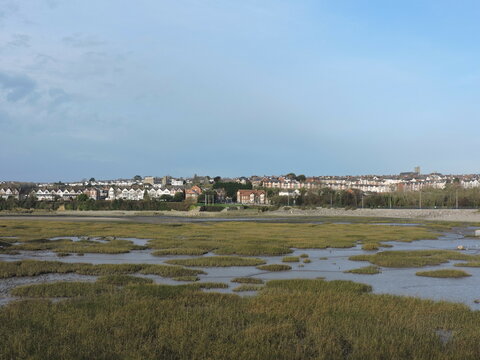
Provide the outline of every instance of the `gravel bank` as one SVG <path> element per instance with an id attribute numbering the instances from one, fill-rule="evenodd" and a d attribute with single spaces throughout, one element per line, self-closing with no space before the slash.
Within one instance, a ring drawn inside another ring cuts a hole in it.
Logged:
<path id="1" fill-rule="evenodd" d="M 473 209 L 357 209 L 353 210 L 337 209 L 318 208 L 313 210 L 289 209 L 291 210 L 280 210 L 269 212 L 269 215 L 278 216 L 317 216 L 340 217 L 368 217 L 412 219 L 425 220 L 442 221 L 476 222 L 480 223 L 480 211 Z"/>

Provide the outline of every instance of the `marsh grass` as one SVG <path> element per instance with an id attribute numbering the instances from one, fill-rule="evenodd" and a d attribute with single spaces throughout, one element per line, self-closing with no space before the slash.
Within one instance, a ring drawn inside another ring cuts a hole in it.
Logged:
<path id="1" fill-rule="evenodd" d="M 0 359 L 165 359 L 222 359 L 226 360 L 247 359 L 305 360 L 310 359 L 437 359 L 474 360 L 478 358 L 480 312 L 470 310 L 464 305 L 397 296 L 371 294 L 371 286 L 344 281 L 303 280 L 280 280 L 268 282 L 255 297 L 242 297 L 230 294 L 205 293 L 189 284 L 174 286 L 147 284 L 128 284 L 123 287 L 113 286 L 100 293 L 89 288 L 73 291 L 80 295 L 59 303 L 41 300 L 28 300 L 13 302 L 0 308 Z M 452 333 L 446 345 L 438 335 L 439 329 Z M 95 287 L 109 285 L 94 283 Z"/>
<path id="2" fill-rule="evenodd" d="M 152 255 L 156 256 L 175 255 L 197 255 L 199 256 L 208 253 L 208 251 L 203 249 L 197 248 L 171 248 L 169 249 L 165 249 L 157 250 L 152 252 Z"/>
<path id="3" fill-rule="evenodd" d="M 120 286 L 124 286 L 128 284 L 146 284 L 153 283 L 152 279 L 135 276 L 127 275 L 105 275 L 107 276 L 102 276 L 97 279 L 97 283 L 102 283 Z"/>
<path id="4" fill-rule="evenodd" d="M 304 253 L 300 255 L 300 258 L 307 258 L 310 256 L 308 254 Z"/>
<path id="5" fill-rule="evenodd" d="M 448 250 L 418 250 L 414 251 L 386 251 L 368 255 L 358 255 L 352 256 L 348 259 L 355 261 L 367 261 L 375 265 L 386 267 L 404 268 L 409 267 L 420 267 L 436 265 L 448 262 L 450 260 L 465 260 L 469 261 L 479 260 L 480 256 L 476 255 L 470 255 L 456 251 Z"/>
<path id="6" fill-rule="evenodd" d="M 14 296 L 34 298 L 37 297 L 42 298 L 65 297 L 90 296 L 116 291 L 116 287 L 112 284 L 106 283 L 71 282 L 70 282 L 56 282 L 52 283 L 40 284 L 22 286 L 14 288 L 10 293 Z"/>
<path id="7" fill-rule="evenodd" d="M 379 244 L 373 243 L 366 243 L 362 245 L 362 249 L 367 251 L 371 251 L 378 250 L 379 248 Z"/>
<path id="8" fill-rule="evenodd" d="M 246 284 L 262 284 L 265 282 L 261 279 L 250 277 L 238 277 L 232 279 L 231 282 Z"/>
<path id="9" fill-rule="evenodd" d="M 177 277 L 173 277 L 172 279 L 176 281 L 180 281 L 195 282 L 200 280 L 199 277 L 195 276 L 179 276 Z"/>
<path id="10" fill-rule="evenodd" d="M 234 292 L 242 292 L 257 291 L 262 289 L 264 287 L 260 285 L 248 284 L 243 284 L 233 289 Z"/>
<path id="11" fill-rule="evenodd" d="M 470 262 L 462 263 L 458 263 L 454 264 L 454 266 L 459 267 L 480 267 L 480 261 L 468 261 Z"/>
<path id="12" fill-rule="evenodd" d="M 287 257 L 283 257 L 282 262 L 298 262 L 300 261 L 300 257 L 296 256 L 285 256 Z"/>
<path id="13" fill-rule="evenodd" d="M 343 272 L 348 273 L 361 274 L 372 275 L 376 274 L 381 273 L 379 267 L 375 266 L 365 266 L 367 267 L 358 268 L 345 271 Z"/>
<path id="14" fill-rule="evenodd" d="M 68 239 L 51 240 L 47 239 L 37 239 L 33 240 L 29 240 L 17 245 L 13 245 L 9 248 L 12 250 L 27 251 L 43 251 L 47 250 L 59 253 L 103 253 L 110 254 L 127 253 L 133 250 L 141 250 L 147 248 L 143 246 L 139 246 L 128 240 L 113 240 L 105 242 L 86 240 L 75 241 Z"/>
<path id="15" fill-rule="evenodd" d="M 398 227 L 383 225 L 374 225 L 366 223 L 339 224 L 279 223 L 231 222 L 179 224 L 162 224 L 87 222 L 72 222 L 13 220 L 0 220 L 3 236 L 16 236 L 21 244 L 14 246 L 15 250 L 48 250 L 60 252 L 90 252 L 117 253 L 146 248 L 137 246 L 127 240 L 118 240 L 118 238 L 133 238 L 150 239 L 147 246 L 156 250 L 163 250 L 167 253 L 181 253 L 184 248 L 183 254 L 194 252 L 214 252 L 219 255 L 245 255 L 249 256 L 272 255 L 283 255 L 291 253 L 293 248 L 314 248 L 319 249 L 331 247 L 346 248 L 355 246 L 359 243 L 377 244 L 386 241 L 411 241 L 423 239 L 434 239 L 438 237 L 439 226 L 427 224 L 408 227 Z M 103 243 L 87 240 L 75 242 L 68 240 L 51 241 L 45 239 L 68 236 L 101 237 L 109 241 Z"/>
<path id="16" fill-rule="evenodd" d="M 441 278 L 457 278 L 468 277 L 472 275 L 462 270 L 448 269 L 439 269 L 441 270 L 424 271 L 420 272 L 416 272 L 417 277 L 418 276 L 430 277 Z"/>
<path id="17" fill-rule="evenodd" d="M 261 265 L 256 267 L 257 269 L 267 271 L 287 271 L 292 269 L 291 266 L 284 264 L 268 264 L 266 265 Z"/>
<path id="18" fill-rule="evenodd" d="M 243 266 L 254 266 L 265 263 L 265 261 L 261 259 L 257 258 L 252 258 L 232 256 L 214 256 L 210 257 L 205 257 L 186 259 L 175 259 L 167 260 L 166 263 L 170 264 L 186 266 L 193 267 L 191 266 L 204 267 L 220 267 Z"/>
<path id="19" fill-rule="evenodd" d="M 311 260 L 308 258 L 304 258 L 303 261 L 303 263 L 307 264 L 305 263 L 311 263 Z"/>
<path id="20" fill-rule="evenodd" d="M 105 275 L 128 274 L 137 273 L 159 275 L 164 277 L 193 276 L 206 273 L 201 270 L 189 269 L 179 266 L 175 266 L 151 264 L 97 264 L 97 265 L 85 263 L 68 263 L 53 261 L 46 261 L 24 260 L 15 262 L 0 262 L 0 278 L 6 278 L 28 276 L 33 276 L 50 273 L 75 273 L 83 275 Z"/>

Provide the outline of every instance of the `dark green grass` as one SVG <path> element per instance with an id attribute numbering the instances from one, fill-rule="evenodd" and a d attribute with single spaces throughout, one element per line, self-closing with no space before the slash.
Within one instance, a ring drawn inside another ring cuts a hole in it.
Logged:
<path id="1" fill-rule="evenodd" d="M 230 281 L 233 282 L 245 284 L 263 284 L 264 281 L 261 279 L 250 277 L 239 277 L 231 279 L 233 280 Z"/>
<path id="2" fill-rule="evenodd" d="M 172 279 L 176 281 L 182 281 L 193 282 L 201 280 L 196 276 L 179 276 L 177 277 L 173 277 Z"/>

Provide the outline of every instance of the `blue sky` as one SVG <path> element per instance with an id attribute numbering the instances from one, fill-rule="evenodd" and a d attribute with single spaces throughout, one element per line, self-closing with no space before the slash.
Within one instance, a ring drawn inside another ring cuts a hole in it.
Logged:
<path id="1" fill-rule="evenodd" d="M 0 0 L 0 180 L 48 181 L 157 175 L 187 176 L 197 174 L 228 176 L 296 172 L 310 175 L 391 174 L 421 166 L 425 172 L 478 173 L 480 132 L 480 23 L 478 19 L 480 4 L 476 1 L 418 1 L 178 0 L 96 0 Z"/>

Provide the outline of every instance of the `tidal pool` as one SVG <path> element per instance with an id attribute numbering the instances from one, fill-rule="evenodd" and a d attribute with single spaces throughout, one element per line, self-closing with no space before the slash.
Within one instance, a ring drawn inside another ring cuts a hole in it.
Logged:
<path id="1" fill-rule="evenodd" d="M 418 277 L 414 274 L 418 271 L 452 268 L 457 261 L 452 261 L 436 266 L 417 268 L 390 268 L 380 267 L 381 274 L 367 275 L 344 273 L 344 271 L 371 265 L 367 262 L 353 261 L 347 259 L 353 255 L 377 253 L 377 251 L 365 251 L 358 245 L 352 248 L 296 249 L 288 256 L 299 256 L 307 253 L 311 263 L 304 263 L 302 258 L 299 262 L 288 263 L 293 269 L 289 271 L 274 272 L 262 271 L 252 266 L 242 267 L 195 267 L 206 271 L 206 275 L 198 275 L 201 282 L 225 282 L 230 286 L 225 289 L 212 289 L 208 291 L 231 292 L 240 284 L 230 282 L 234 277 L 252 277 L 264 280 L 305 278 L 310 279 L 322 277 L 328 280 L 350 280 L 372 285 L 374 293 L 379 293 L 412 296 L 436 300 L 444 300 L 463 303 L 473 309 L 480 310 L 480 304 L 475 304 L 473 300 L 480 299 L 480 288 L 477 283 L 480 278 L 480 268 L 463 268 L 473 276 L 458 279 Z M 79 262 L 98 264 L 142 263 L 163 264 L 167 260 L 178 258 L 194 258 L 199 256 L 174 255 L 170 256 L 153 256 L 150 250 L 137 250 L 122 254 L 101 254 L 87 253 L 83 256 L 73 255 L 59 258 L 56 253 L 45 251 L 23 251 L 16 255 L 0 254 L 0 261 L 15 261 L 27 259 L 58 261 L 74 263 Z M 480 254 L 480 238 L 472 238 L 473 228 L 462 228 L 446 233 L 437 240 L 422 240 L 410 242 L 387 242 L 393 248 L 382 248 L 378 251 L 392 250 L 454 250 L 460 245 L 466 247 L 465 254 Z M 49 274 L 30 278 L 0 279 L 0 302 L 7 301 L 9 289 L 20 284 L 35 283 L 38 278 L 40 282 L 69 281 L 94 281 L 96 277 L 89 277 L 73 274 Z M 177 284 L 186 283 L 153 275 L 140 275 L 154 279 L 155 283 L 168 284 Z M 257 256 L 269 264 L 281 264 L 283 256 Z M 138 245 L 147 245 L 148 239 L 122 238 L 133 242 Z M 243 296 L 252 295 L 252 292 L 238 293 Z M 216 256 L 212 252 L 202 256 Z"/>

